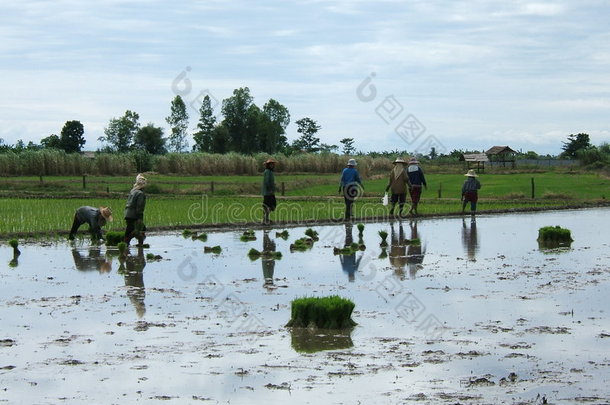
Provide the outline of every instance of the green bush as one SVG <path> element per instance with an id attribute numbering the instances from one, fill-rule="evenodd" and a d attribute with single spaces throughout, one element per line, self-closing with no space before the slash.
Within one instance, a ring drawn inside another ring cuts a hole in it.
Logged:
<path id="1" fill-rule="evenodd" d="M 350 300 L 335 295 L 326 297 L 306 297 L 294 299 L 291 304 L 291 319 L 286 326 L 289 327 L 314 327 L 328 329 L 341 329 L 355 326 L 356 324 L 350 317 L 356 305 Z"/>

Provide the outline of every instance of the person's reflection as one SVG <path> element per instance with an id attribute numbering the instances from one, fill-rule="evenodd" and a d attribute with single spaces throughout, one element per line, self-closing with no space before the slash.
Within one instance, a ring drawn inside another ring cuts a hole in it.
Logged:
<path id="1" fill-rule="evenodd" d="M 101 250 L 99 246 L 93 246 L 88 251 L 88 255 L 84 256 L 78 249 L 74 248 L 72 249 L 72 253 L 76 269 L 83 271 L 98 271 L 101 273 L 106 273 L 111 271 L 111 262 L 106 257 L 101 254 Z"/>
<path id="2" fill-rule="evenodd" d="M 146 264 L 144 253 L 142 247 L 138 247 L 137 255 L 120 256 L 119 259 L 121 266 L 118 271 L 124 275 L 125 284 L 128 288 L 127 295 L 134 307 L 139 318 L 143 317 L 146 311 L 145 302 L 145 289 L 143 275 L 143 270 Z"/>
<path id="3" fill-rule="evenodd" d="M 274 276 L 275 260 L 267 255 L 263 255 L 261 259 L 264 282 L 263 287 L 270 289 L 275 288 L 274 281 Z M 263 234 L 263 252 L 276 252 L 276 245 L 274 240 L 269 237 L 269 231 L 265 230 Z"/>
<path id="4" fill-rule="evenodd" d="M 398 231 L 397 233 L 393 222 L 391 222 L 391 240 L 389 256 L 389 260 L 395 274 L 400 280 L 404 280 L 404 270 L 407 263 L 407 247 L 404 235 L 404 229 L 402 224 L 399 220 Z"/>
<path id="5" fill-rule="evenodd" d="M 465 219 L 463 219 L 462 234 L 462 239 L 463 245 L 466 251 L 467 257 L 469 261 L 476 261 L 476 254 L 478 250 L 479 245 L 477 232 L 476 219 L 473 218 L 470 222 L 469 228 Z"/>
<path id="6" fill-rule="evenodd" d="M 352 250 L 350 254 L 340 254 L 340 260 L 343 271 L 348 274 L 348 279 L 351 283 L 355 278 L 355 273 L 359 266 L 362 256 L 356 259 L 356 252 Z M 345 223 L 345 231 L 346 233 L 344 247 L 348 248 L 352 245 L 353 241 L 352 229 L 353 227 L 352 223 Z"/>
<path id="7" fill-rule="evenodd" d="M 409 276 L 412 280 L 415 278 L 417 271 L 424 267 L 422 265 L 424 258 L 425 252 L 422 248 L 421 242 L 417 227 L 417 220 L 413 221 L 410 221 L 409 225 L 410 227 L 411 233 L 410 237 L 411 241 L 408 246 L 407 251 L 407 261 L 409 268 Z"/>

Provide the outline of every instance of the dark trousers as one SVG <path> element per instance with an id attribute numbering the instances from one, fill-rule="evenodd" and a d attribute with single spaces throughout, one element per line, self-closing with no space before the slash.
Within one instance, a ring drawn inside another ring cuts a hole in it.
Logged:
<path id="1" fill-rule="evenodd" d="M 71 240 L 72 239 L 73 239 L 77 233 L 80 226 L 84 224 L 86 222 L 81 221 L 76 214 L 75 214 L 72 225 L 69 236 Z M 97 235 L 92 232 L 92 237 L 99 239 L 103 238 L 100 231 Z"/>
<path id="2" fill-rule="evenodd" d="M 139 243 L 142 243 L 145 237 L 144 231 L 146 230 L 146 226 L 141 221 L 141 227 L 137 226 L 139 219 L 125 218 L 127 225 L 126 227 L 124 241 L 128 244 L 133 237 L 137 238 Z"/>
<path id="3" fill-rule="evenodd" d="M 349 219 L 353 217 L 352 209 L 354 201 L 353 199 L 348 197 L 344 197 L 345 205 L 345 219 Z"/>

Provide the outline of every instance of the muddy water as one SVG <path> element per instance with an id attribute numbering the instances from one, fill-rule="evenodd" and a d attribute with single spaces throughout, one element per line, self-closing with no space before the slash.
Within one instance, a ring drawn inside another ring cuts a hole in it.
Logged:
<path id="1" fill-rule="evenodd" d="M 21 245 L 21 254 L 15 261 L 11 247 L 0 247 L 0 322 L 0 402 L 29 404 L 154 403 L 198 403 L 267 404 L 288 401 L 295 403 L 543 403 L 608 403 L 610 372 L 608 293 L 610 285 L 609 208 L 529 214 L 452 218 L 367 224 L 361 237 L 356 226 L 317 226 L 320 239 L 306 252 L 291 252 L 290 244 L 304 235 L 305 228 L 289 228 L 287 241 L 276 236 L 277 229 L 255 231 L 256 241 L 240 242 L 241 232 L 209 232 L 207 242 L 183 238 L 180 234 L 162 234 L 149 236 L 150 249 L 139 251 L 133 246 L 128 257 L 120 260 L 115 249 L 93 248 L 86 242 Z M 337 332 L 291 331 L 284 327 L 290 316 L 290 301 L 297 296 L 339 294 L 357 303 L 353 319 L 359 324 L 353 330 Z M 569 249 L 540 250 L 536 241 L 538 227 L 556 224 L 571 229 L 574 241 Z M 281 260 L 250 260 L 246 254 L 251 248 L 281 251 Z M 350 255 L 335 255 L 333 249 L 361 241 L 367 249 Z M 388 231 L 388 248 L 380 248 L 378 230 Z M 204 253 L 204 246 L 222 246 L 222 254 Z M 163 257 L 159 260 L 146 259 L 148 253 Z M 407 243 L 417 237 L 421 245 Z"/>

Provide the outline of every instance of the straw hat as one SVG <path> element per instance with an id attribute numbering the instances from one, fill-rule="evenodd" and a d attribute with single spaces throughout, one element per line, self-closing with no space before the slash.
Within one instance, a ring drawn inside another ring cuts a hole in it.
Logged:
<path id="1" fill-rule="evenodd" d="M 410 164 L 419 164 L 419 162 L 415 157 L 411 157 L 410 156 L 408 164 L 409 163 Z"/>
<path id="2" fill-rule="evenodd" d="M 474 169 L 470 169 L 464 176 L 471 177 L 478 177 L 478 176 L 475 171 Z"/>
<path id="3" fill-rule="evenodd" d="M 279 163 L 277 161 L 272 158 L 267 159 L 264 163 L 263 161 L 263 165 L 271 164 L 271 163 L 275 164 Z"/>
<path id="4" fill-rule="evenodd" d="M 111 209 L 108 207 L 100 207 L 99 209 L 102 216 L 106 221 L 111 222 L 113 221 L 113 218 Z"/>
<path id="5" fill-rule="evenodd" d="M 407 162 L 401 157 L 398 157 L 393 163 L 394 164 L 401 163 L 403 164 Z"/>
<path id="6" fill-rule="evenodd" d="M 356 166 L 357 164 L 355 159 L 349 159 L 347 163 L 347 166 Z"/>

